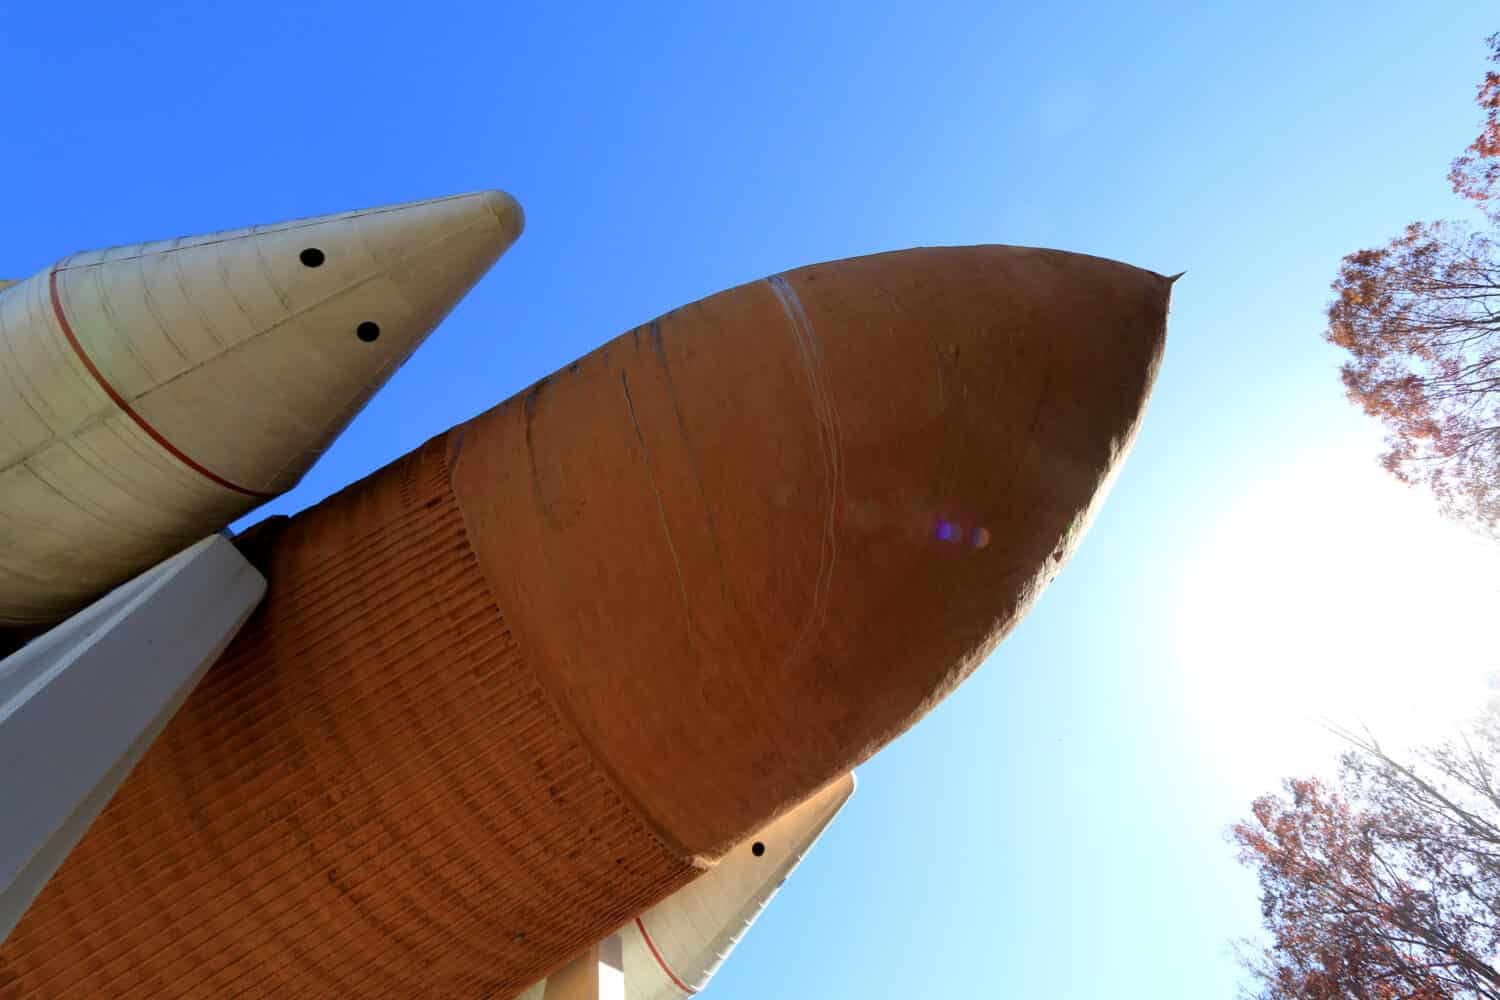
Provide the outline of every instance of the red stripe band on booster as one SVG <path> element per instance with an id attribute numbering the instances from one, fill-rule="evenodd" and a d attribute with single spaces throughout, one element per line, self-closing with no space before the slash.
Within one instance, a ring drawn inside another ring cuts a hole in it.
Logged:
<path id="1" fill-rule="evenodd" d="M 153 440 L 180 462 L 223 488 L 258 499 L 271 499 L 274 495 L 240 486 L 218 475 L 195 461 L 174 445 L 138 413 L 109 382 L 91 360 L 73 331 L 65 315 L 58 289 L 58 271 L 55 266 L 49 274 L 49 290 L 54 313 L 67 340 L 87 370 L 112 401 Z"/>
<path id="2" fill-rule="evenodd" d="M 673 971 L 655 946 L 640 917 L 636 917 L 635 923 L 656 962 L 674 984 L 688 995 L 695 995 L 698 991 L 685 984 Z"/>

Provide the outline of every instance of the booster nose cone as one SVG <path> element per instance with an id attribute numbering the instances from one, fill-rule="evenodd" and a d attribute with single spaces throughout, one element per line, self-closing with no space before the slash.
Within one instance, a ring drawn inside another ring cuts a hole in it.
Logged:
<path id="1" fill-rule="evenodd" d="M 497 190 L 489 190 L 481 193 L 492 212 L 506 230 L 514 233 L 512 240 L 524 229 L 524 212 L 518 201 L 512 196 L 505 192 Z"/>
<path id="2" fill-rule="evenodd" d="M 197 464 L 250 494 L 274 495 L 289 489 L 375 392 L 521 233 L 520 206 L 501 192 L 482 192 L 228 232 L 191 240 L 79 255 L 62 262 L 56 275 L 60 301 L 81 346 L 111 386 L 163 437 Z"/>
<path id="3" fill-rule="evenodd" d="M 627 1000 L 678 1000 L 686 993 L 699 993 L 852 795 L 856 784 L 852 773 L 838 779 L 747 839 L 718 861 L 713 868 L 621 929 Z"/>
<path id="4" fill-rule="evenodd" d="M 521 232 L 522 211 L 507 194 L 480 193 L 78 254 L 0 294 L 0 382 L 15 389 L 0 405 L 0 625 L 53 621 L 296 483 L 364 404 Z"/>

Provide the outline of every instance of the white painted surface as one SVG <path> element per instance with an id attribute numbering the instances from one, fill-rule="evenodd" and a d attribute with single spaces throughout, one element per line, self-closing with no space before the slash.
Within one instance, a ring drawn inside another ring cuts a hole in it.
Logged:
<path id="1" fill-rule="evenodd" d="M 853 773 L 843 776 L 735 848 L 712 869 L 622 929 L 626 1000 L 673 1000 L 700 992 L 855 790 Z M 764 853 L 756 856 L 755 844 L 764 846 Z"/>
<path id="2" fill-rule="evenodd" d="M 0 662 L 0 781 L 0 940 L 4 939 L 149 746 L 259 603 L 267 587 L 264 579 L 224 537 L 209 536 L 105 597 Z"/>
<path id="3" fill-rule="evenodd" d="M 585 951 L 552 977 L 530 987 L 516 1000 L 676 1000 L 699 993 L 856 789 L 853 773 L 841 777 L 733 849 L 714 868 L 622 928 L 608 940 Z"/>
<path id="4" fill-rule="evenodd" d="M 600 943 L 599 960 L 597 964 L 599 1000 L 625 1000 L 626 995 L 623 962 L 623 942 L 617 934 Z"/>
<path id="5" fill-rule="evenodd" d="M 295 484 L 365 403 L 521 232 L 522 211 L 507 194 L 481 193 L 78 254 L 0 291 L 0 624 L 49 623 Z M 366 321 L 379 325 L 378 338 L 368 343 L 356 334 Z M 303 250 L 322 254 L 318 267 L 303 263 Z"/>

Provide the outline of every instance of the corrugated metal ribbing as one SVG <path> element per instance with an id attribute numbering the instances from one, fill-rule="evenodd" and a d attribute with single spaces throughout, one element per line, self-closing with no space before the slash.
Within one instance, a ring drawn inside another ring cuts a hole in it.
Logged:
<path id="1" fill-rule="evenodd" d="M 0 951 L 0 996 L 217 997 L 227 995 L 509 997 L 692 878 L 696 871 L 653 837 L 561 718 L 537 683 L 477 570 L 448 481 L 443 441 L 439 439 L 291 523 L 310 544 L 278 545 L 270 567 L 271 596 L 225 660 L 214 668 Z"/>

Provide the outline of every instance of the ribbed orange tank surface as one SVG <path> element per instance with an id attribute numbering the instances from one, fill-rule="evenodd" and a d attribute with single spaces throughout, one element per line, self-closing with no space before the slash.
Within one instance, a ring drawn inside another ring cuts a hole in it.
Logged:
<path id="1" fill-rule="evenodd" d="M 275 550 L 268 601 L 169 726 L 6 944 L 0 963 L 0 994 L 19 997 L 510 996 L 693 876 L 691 864 L 667 851 L 619 796 L 541 691 L 479 575 L 448 480 L 440 438 L 293 522 Z M 296 544 L 303 531 L 320 542 L 314 548 Z"/>
<path id="2" fill-rule="evenodd" d="M 29 997 L 510 997 L 693 878 L 696 871 L 899 736 L 974 670 L 1028 609 L 1078 544 L 1137 434 L 1163 348 L 1170 280 L 1120 263 L 1052 251 L 993 246 L 915 250 L 816 265 L 719 293 L 628 333 L 259 539 L 270 595 L 0 949 L 0 992 Z"/>

